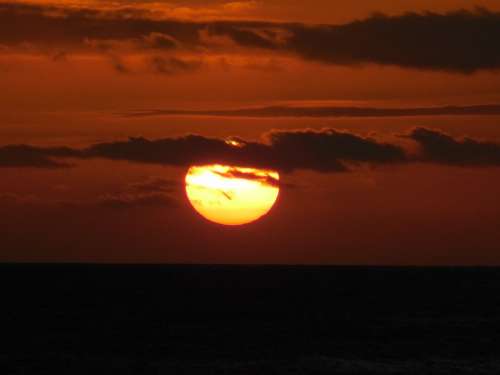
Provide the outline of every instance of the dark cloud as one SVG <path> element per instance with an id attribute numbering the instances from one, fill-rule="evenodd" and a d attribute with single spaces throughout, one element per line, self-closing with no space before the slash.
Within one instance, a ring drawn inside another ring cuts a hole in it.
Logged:
<path id="1" fill-rule="evenodd" d="M 308 169 L 327 172 L 348 170 L 344 162 L 386 163 L 399 162 L 405 161 L 405 153 L 400 147 L 393 145 L 379 142 L 373 139 L 331 129 L 327 129 L 320 131 L 309 130 L 297 131 L 278 131 L 267 133 L 267 143 L 248 142 L 240 140 L 237 147 L 229 145 L 225 140 L 192 135 L 178 138 L 171 138 L 152 141 L 141 138 L 132 138 L 127 141 L 97 144 L 84 151 L 86 156 L 101 157 L 111 159 L 184 166 L 196 164 L 206 164 L 223 163 L 236 165 L 279 169 L 286 172 L 298 169 Z"/>
<path id="2" fill-rule="evenodd" d="M 306 107 L 284 106 L 274 106 L 247 108 L 230 110 L 167 110 L 158 109 L 142 111 L 133 111 L 120 114 L 126 117 L 166 116 L 175 115 L 202 116 L 241 117 L 310 117 L 314 118 L 329 117 L 389 117 L 422 116 L 438 116 L 451 115 L 455 116 L 484 115 L 500 115 L 500 105 L 474 105 L 472 106 L 453 106 L 431 107 L 399 108 L 348 107 Z"/>
<path id="3" fill-rule="evenodd" d="M 56 168 L 67 167 L 71 165 L 53 158 L 64 157 L 69 157 L 78 153 L 71 149 L 66 147 L 56 148 L 42 148 L 26 145 L 8 145 L 6 146 L 0 147 L 0 167 L 23 167 L 46 168 Z"/>
<path id="4" fill-rule="evenodd" d="M 398 146 L 380 142 L 374 139 L 362 137 L 351 133 L 338 131 L 334 129 L 325 129 L 321 131 L 308 130 L 294 131 L 276 131 L 266 134 L 274 154 L 284 157 L 281 164 L 279 159 L 277 163 L 283 170 L 304 169 L 310 169 L 325 172 L 346 170 L 343 161 L 350 162 L 387 163 L 401 162 L 405 160 L 405 152 Z"/>
<path id="5" fill-rule="evenodd" d="M 129 183 L 117 192 L 108 193 L 91 200 L 77 200 L 64 198 L 56 200 L 42 200 L 34 194 L 22 194 L 10 192 L 4 192 L 0 191 L 0 206 L 36 205 L 63 206 L 77 208 L 82 208 L 92 206 L 99 206 L 103 207 L 121 209 L 137 207 L 175 207 L 179 204 L 174 196 L 177 189 L 180 185 L 180 181 L 174 181 L 155 176 L 150 176 L 141 181 Z M 55 190 L 66 193 L 68 189 L 66 186 L 53 186 Z"/>
<path id="6" fill-rule="evenodd" d="M 102 195 L 98 200 L 98 204 L 104 207 L 122 209 L 126 208 L 152 206 L 150 207 L 162 206 L 175 207 L 177 204 L 176 200 L 170 195 L 177 187 L 179 183 L 157 176 L 150 176 L 141 181 L 129 183 L 116 193 Z"/>
<path id="7" fill-rule="evenodd" d="M 208 164 L 217 162 L 217 160 L 227 160 L 232 156 L 233 150 L 224 140 L 194 135 L 190 135 L 182 137 L 154 140 L 150 140 L 143 138 L 131 138 L 125 141 L 112 142 L 95 144 L 82 151 L 82 157 L 93 157 L 110 159 L 115 160 L 127 160 L 145 163 L 162 164 L 177 166 L 184 166 L 199 163 L 204 163 Z"/>
<path id="8" fill-rule="evenodd" d="M 161 206 L 174 207 L 178 204 L 173 198 L 165 194 L 161 193 L 128 194 L 124 193 L 118 194 L 111 194 L 103 196 L 99 199 L 99 205 L 110 208 L 123 209 L 137 207 L 156 207 Z"/>
<path id="9" fill-rule="evenodd" d="M 452 165 L 465 166 L 500 166 L 500 144 L 484 141 L 475 140 L 470 138 L 457 139 L 440 131 L 424 128 L 416 128 L 410 134 L 405 136 L 419 143 L 421 150 L 419 158 L 422 161 Z"/>
<path id="10" fill-rule="evenodd" d="M 0 167 L 18 167 L 57 168 L 70 166 L 67 162 L 60 160 L 98 158 L 184 167 L 193 165 L 214 164 L 221 164 L 274 169 L 284 172 L 291 172 L 295 170 L 311 170 L 321 172 L 340 172 L 347 171 L 350 165 L 364 163 L 375 165 L 396 163 L 425 162 L 467 166 L 500 166 L 500 144 L 468 138 L 459 139 L 435 130 L 423 128 L 417 128 L 403 136 L 414 141 L 421 147 L 418 156 L 410 156 L 400 144 L 382 142 L 372 138 L 334 129 L 285 131 L 273 131 L 265 134 L 263 142 L 251 142 L 238 138 L 223 139 L 192 135 L 154 140 L 142 138 L 131 138 L 127 140 L 95 144 L 83 149 L 74 149 L 66 147 L 46 148 L 24 145 L 5 146 L 0 148 Z M 126 195 L 166 193 L 175 188 L 174 184 L 170 181 L 159 178 L 150 178 L 140 183 L 132 184 L 122 193 Z M 243 177 L 239 171 L 230 171 L 233 175 Z M 262 178 L 259 176 L 246 176 L 245 178 Z M 274 184 L 273 180 L 265 183 Z"/>
<path id="11" fill-rule="evenodd" d="M 220 175 L 229 178 L 235 178 L 256 181 L 263 185 L 276 186 L 280 186 L 279 180 L 275 178 L 269 174 L 264 175 L 256 173 L 252 171 L 243 171 L 239 169 L 234 168 L 230 168 L 227 172 L 214 172 Z"/>
<path id="12" fill-rule="evenodd" d="M 152 56 L 149 60 L 149 64 L 153 71 L 161 74 L 172 75 L 191 72 L 198 70 L 202 65 L 200 61 L 192 61 L 179 58 L 175 57 Z"/>
<path id="13" fill-rule="evenodd" d="M 144 44 L 148 47 L 155 49 L 159 49 L 166 50 L 177 48 L 179 44 L 177 40 L 170 36 L 162 33 L 153 32 L 143 38 Z"/>
<path id="14" fill-rule="evenodd" d="M 274 25 L 269 23 L 219 22 L 214 22 L 214 23 L 206 25 L 206 30 L 209 35 L 218 36 L 228 36 L 238 45 L 246 47 L 269 49 L 275 49 L 280 48 L 281 44 L 277 34 L 268 29 Z"/>
<path id="15" fill-rule="evenodd" d="M 152 193 L 166 193 L 171 192 L 177 188 L 179 184 L 178 182 L 155 176 L 151 176 L 143 181 L 131 183 L 126 187 L 126 191 L 137 194 Z"/>
<path id="16" fill-rule="evenodd" d="M 94 43 L 105 42 L 108 47 L 114 48 L 117 42 L 129 41 L 136 42 L 142 41 L 145 47 L 166 47 L 167 39 L 181 41 L 189 45 L 196 45 L 199 41 L 199 31 L 207 25 L 181 21 L 153 19 L 151 14 L 142 10 L 135 10 L 131 8 L 105 12 L 89 8 L 60 8 L 52 6 L 33 5 L 20 3 L 5 2 L 0 4 L 0 43 L 9 46 L 22 44 L 28 42 L 32 44 L 44 47 L 65 46 L 69 48 L 78 48 L 89 46 L 86 42 L 90 40 Z"/>
<path id="17" fill-rule="evenodd" d="M 125 74 L 130 73 L 130 70 L 119 56 L 114 54 L 110 54 L 109 57 L 111 63 L 115 71 L 119 73 Z"/>
<path id="18" fill-rule="evenodd" d="M 445 14 L 430 13 L 410 13 L 399 16 L 376 15 L 369 18 L 343 25 L 310 27 L 301 25 L 294 26 L 292 37 L 288 40 L 287 48 L 294 51 L 305 58 L 336 64 L 352 65 L 370 63 L 424 69 L 442 70 L 469 73 L 482 69 L 496 69 L 500 67 L 500 48 L 496 41 L 500 36 L 500 14 L 480 9 L 474 11 L 457 11 Z"/>
<path id="19" fill-rule="evenodd" d="M 232 146 L 226 140 L 193 135 L 155 140 L 149 140 L 142 138 L 133 138 L 123 141 L 96 144 L 84 149 L 78 150 L 66 148 L 55 149 L 24 146 L 6 146 L 0 149 L 0 165 L 8 165 L 58 167 L 66 165 L 48 158 L 54 157 L 67 158 L 100 158 L 177 166 L 223 163 L 232 165 L 278 169 L 287 172 L 299 169 L 307 169 L 325 172 L 339 172 L 348 170 L 345 163 L 386 163 L 401 162 L 405 160 L 405 152 L 398 146 L 379 142 L 373 139 L 331 129 L 325 129 L 321 131 L 310 130 L 294 131 L 275 131 L 266 134 L 266 143 L 238 141 L 238 146 Z M 9 155 L 8 150 L 12 147 L 19 151 L 14 155 Z M 8 159 L 2 160 L 1 155 L 8 155 Z M 33 159 L 32 154 L 38 156 Z M 47 164 L 40 163 L 47 160 Z"/>
<path id="20" fill-rule="evenodd" d="M 349 65 L 372 64 L 391 65 L 409 68 L 437 70 L 465 73 L 471 73 L 479 70 L 500 68 L 500 48 L 497 42 L 500 37 L 500 13 L 479 9 L 472 11 L 463 10 L 442 14 L 430 12 L 422 13 L 409 13 L 397 16 L 374 15 L 368 18 L 340 25 L 313 25 L 282 23 L 239 21 L 218 21 L 196 22 L 176 20 L 162 20 L 143 10 L 129 8 L 107 12 L 86 8 L 58 8 L 17 3 L 0 3 L 0 44 L 8 46 L 20 45 L 26 42 L 36 46 L 66 50 L 85 47 L 84 40 L 111 41 L 129 41 L 147 48 L 175 49 L 180 47 L 204 51 L 212 45 L 202 35 L 227 37 L 240 47 L 255 48 L 282 53 L 293 53 L 305 59 L 331 64 Z"/>

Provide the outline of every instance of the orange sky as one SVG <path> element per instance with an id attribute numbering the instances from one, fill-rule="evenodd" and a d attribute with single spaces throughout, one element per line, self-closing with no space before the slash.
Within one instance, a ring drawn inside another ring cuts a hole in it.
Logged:
<path id="1" fill-rule="evenodd" d="M 0 238 L 0 260 L 145 262 L 426 264 L 500 264 L 497 193 L 500 187 L 499 157 L 500 131 L 498 127 L 500 110 L 492 114 L 378 116 L 272 116 L 194 115 L 192 111 L 278 107 L 407 108 L 489 105 L 500 104 L 500 52 L 481 32 L 483 22 L 491 28 L 489 40 L 495 40 L 500 24 L 500 4 L 496 0 L 474 2 L 457 0 L 357 1 L 342 4 L 326 0 L 214 1 L 40 1 L 0 1 L 0 66 L 0 208 L 4 213 L 0 219 L 5 234 Z M 155 165 L 102 157 L 69 159 L 70 168 L 2 167 L 2 146 L 16 144 L 84 149 L 90 145 L 142 136 L 153 140 L 195 133 L 208 138 L 235 136 L 262 143 L 262 135 L 271 130 L 334 129 L 399 145 L 410 153 L 418 146 L 401 136 L 418 126 L 449 134 L 459 142 L 465 136 L 487 144 L 486 154 L 463 145 L 464 165 L 446 165 L 437 157 L 400 165 L 350 162 L 350 173 L 298 169 L 284 175 L 279 202 L 266 218 L 247 227 L 229 229 L 206 223 L 192 211 L 181 187 L 188 165 Z M 120 209 L 105 204 L 108 197 L 130 197 L 136 184 L 160 178 L 169 188 L 147 191 L 155 197 L 168 196 L 175 204 L 160 199 L 157 204 L 143 205 L 140 200 Z M 130 116 L 131 112 L 181 110 L 191 112 L 183 115 Z M 418 12 L 417 20 L 402 15 L 406 12 Z M 465 30 L 459 42 L 449 36 Z M 376 12 L 393 17 L 369 18 Z M 466 16 L 449 14 L 466 8 Z M 421 30 L 420 19 L 432 25 Z M 442 26 L 449 19 L 453 33 Z M 59 32 L 64 24 L 68 34 Z"/>

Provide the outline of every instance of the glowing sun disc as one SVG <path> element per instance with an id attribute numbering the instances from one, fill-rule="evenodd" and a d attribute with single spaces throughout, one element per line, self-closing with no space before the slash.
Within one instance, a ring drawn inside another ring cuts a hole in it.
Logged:
<path id="1" fill-rule="evenodd" d="M 214 164 L 216 165 L 193 166 L 188 170 L 185 179 L 187 197 L 196 211 L 205 218 L 216 223 L 226 225 L 243 225 L 259 219 L 270 211 L 277 199 L 279 192 L 279 174 L 275 171 L 251 168 L 238 167 Z"/>

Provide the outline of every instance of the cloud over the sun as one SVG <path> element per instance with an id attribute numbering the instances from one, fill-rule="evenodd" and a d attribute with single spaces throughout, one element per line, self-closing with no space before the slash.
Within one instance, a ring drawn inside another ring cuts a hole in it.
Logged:
<path id="1" fill-rule="evenodd" d="M 96 144 L 83 151 L 84 157 L 100 157 L 110 159 L 183 166 L 198 164 L 207 164 L 222 163 L 256 167 L 274 168 L 284 171 L 292 171 L 298 169 L 308 169 L 325 172 L 338 171 L 345 171 L 347 168 L 343 161 L 354 162 L 381 163 L 402 162 L 405 158 L 404 151 L 397 146 L 353 134 L 332 129 L 325 129 L 321 131 L 310 130 L 290 131 L 276 131 L 265 134 L 266 142 L 249 142 L 239 139 L 237 148 L 225 140 L 194 135 L 156 140 L 149 140 L 142 138 L 132 138 L 126 141 Z"/>
<path id="2" fill-rule="evenodd" d="M 440 131 L 426 128 L 417 128 L 402 136 L 415 142 L 419 147 L 418 155 L 411 155 L 401 144 L 382 141 L 376 138 L 361 136 L 353 133 L 331 129 L 315 130 L 273 131 L 265 134 L 262 142 L 247 141 L 239 138 L 225 139 L 193 135 L 153 140 L 142 138 L 132 138 L 122 141 L 107 142 L 94 144 L 82 149 L 75 149 L 67 147 L 51 147 L 47 148 L 24 145 L 4 146 L 0 148 L 0 167 L 24 167 L 51 168 L 66 167 L 76 159 L 100 158 L 104 159 L 184 167 L 203 164 L 223 164 L 277 169 L 283 172 L 292 172 L 296 170 L 310 170 L 320 172 L 345 172 L 353 165 L 366 163 L 370 165 L 399 164 L 418 162 L 462 166 L 500 166 L 500 143 L 464 138 L 455 138 Z M 164 193 L 169 186 L 163 181 L 148 181 L 148 186 L 157 188 L 163 184 L 162 190 L 156 190 L 152 193 Z M 139 186 L 134 193 L 138 193 Z"/>
<path id="3" fill-rule="evenodd" d="M 66 165 L 59 160 L 68 158 L 79 159 L 96 158 L 178 166 L 187 166 L 195 164 L 204 164 L 225 163 L 246 166 L 275 168 L 284 171 L 292 171 L 298 169 L 308 169 L 327 172 L 348 170 L 344 162 L 388 163 L 405 161 L 405 153 L 399 146 L 381 142 L 374 139 L 332 129 L 317 131 L 308 129 L 296 131 L 275 131 L 267 133 L 265 142 L 250 142 L 238 139 L 239 146 L 235 147 L 224 139 L 206 137 L 198 135 L 187 135 L 182 137 L 153 140 L 142 138 L 133 138 L 123 141 L 107 142 L 95 144 L 83 149 L 59 148 L 45 148 L 30 146 L 5 146 L 0 148 L 0 166 L 41 166 L 44 162 L 48 168 Z M 18 151 L 14 153 L 9 151 L 13 148 Z"/>

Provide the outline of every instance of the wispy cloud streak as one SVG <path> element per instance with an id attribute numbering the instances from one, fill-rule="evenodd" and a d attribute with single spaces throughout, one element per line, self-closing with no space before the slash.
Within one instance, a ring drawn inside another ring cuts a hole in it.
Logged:
<path id="1" fill-rule="evenodd" d="M 317 118 L 340 117 L 403 117 L 426 116 L 463 116 L 486 115 L 500 115 L 500 105 L 493 104 L 491 105 L 451 106 L 430 107 L 396 108 L 358 107 L 322 106 L 310 107 L 288 106 L 270 106 L 224 110 L 191 110 L 159 109 L 135 111 L 130 111 L 118 114 L 122 116 L 131 118 L 138 117 L 163 116 L 199 116 L 222 117 L 251 117 L 262 118 L 285 117 L 304 117 Z"/>

